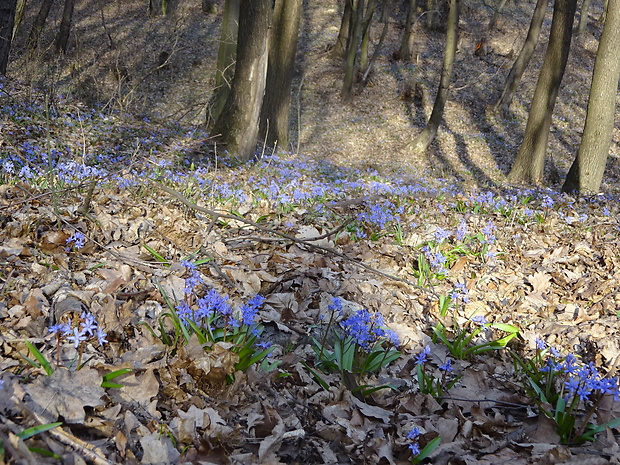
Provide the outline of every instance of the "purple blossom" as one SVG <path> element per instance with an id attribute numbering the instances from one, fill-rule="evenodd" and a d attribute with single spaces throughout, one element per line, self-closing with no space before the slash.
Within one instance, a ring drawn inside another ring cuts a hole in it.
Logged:
<path id="1" fill-rule="evenodd" d="M 452 361 L 451 359 L 447 359 L 445 363 L 437 368 L 439 368 L 439 370 L 447 372 L 452 372 L 454 369 L 452 365 Z"/>
<path id="2" fill-rule="evenodd" d="M 92 314 L 86 312 L 82 312 L 81 317 L 82 320 L 80 324 L 81 330 L 85 335 L 90 335 L 90 336 L 94 335 L 97 328 L 97 322 Z"/>
<path id="3" fill-rule="evenodd" d="M 427 345 L 416 357 L 416 361 L 415 364 L 417 365 L 421 365 L 428 361 L 428 355 L 429 357 L 431 351 L 430 346 Z"/>
<path id="4" fill-rule="evenodd" d="M 97 330 L 96 334 L 98 341 L 99 345 L 102 346 L 109 342 L 108 341 L 106 338 L 107 334 L 99 327 Z"/>
<path id="5" fill-rule="evenodd" d="M 456 233 L 456 238 L 458 241 L 462 241 L 465 239 L 467 232 L 467 224 L 465 221 L 461 221 L 461 222 L 457 228 Z"/>
<path id="6" fill-rule="evenodd" d="M 87 338 L 86 334 L 82 331 L 80 331 L 76 326 L 73 330 L 71 335 L 67 336 L 67 340 L 71 342 L 73 342 L 74 346 L 76 349 L 79 347 L 80 343 L 87 340 Z"/>
<path id="7" fill-rule="evenodd" d="M 434 234 L 435 239 L 437 242 L 441 242 L 448 239 L 450 237 L 451 233 L 451 232 L 440 227 L 437 227 L 437 228 Z"/>
<path id="8" fill-rule="evenodd" d="M 258 312 L 258 310 L 266 300 L 263 296 L 256 295 L 245 304 L 241 308 L 241 314 L 242 320 L 245 325 L 249 326 L 255 323 Z"/>
<path id="9" fill-rule="evenodd" d="M 66 240 L 66 244 L 68 245 L 72 243 L 76 249 L 81 249 L 85 244 L 85 237 L 83 233 L 79 231 L 75 231 L 73 235 L 72 235 Z"/>
<path id="10" fill-rule="evenodd" d="M 482 327 L 486 325 L 487 323 L 486 317 L 482 315 L 478 315 L 476 316 L 472 316 L 469 320 L 476 324 L 477 324 Z"/>
<path id="11" fill-rule="evenodd" d="M 450 294 L 450 298 L 455 301 L 459 299 L 461 299 L 464 303 L 468 303 L 469 299 L 468 295 L 469 293 L 465 284 L 463 283 L 456 283 L 454 288 L 452 292 Z"/>

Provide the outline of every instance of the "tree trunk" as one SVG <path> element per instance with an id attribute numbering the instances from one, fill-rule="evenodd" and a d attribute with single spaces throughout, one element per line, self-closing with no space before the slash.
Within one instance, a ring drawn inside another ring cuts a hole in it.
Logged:
<path id="1" fill-rule="evenodd" d="M 536 184 L 543 182 L 545 155 L 553 111 L 560 85 L 563 77 L 570 49 L 573 22 L 576 10 L 576 0 L 555 0 L 554 10 L 549 42 L 535 91 L 522 144 L 508 178 L 512 182 L 522 182 Z"/>
<path id="2" fill-rule="evenodd" d="M 532 56 L 538 41 L 541 30 L 544 17 L 547 10 L 548 0 L 538 0 L 533 15 L 526 39 L 519 54 L 510 71 L 505 83 L 503 91 L 500 97 L 494 107 L 495 111 L 499 111 L 502 113 L 507 113 L 519 82 Z"/>
<path id="3" fill-rule="evenodd" d="M 492 17 L 490 21 L 489 20 L 488 30 L 491 31 L 496 27 L 497 21 L 505 6 L 507 2 L 507 0 L 500 0 L 500 2 L 497 8 L 494 12 Z"/>
<path id="4" fill-rule="evenodd" d="M 237 61 L 231 89 L 222 112 L 216 122 L 212 131 L 225 146 L 230 155 L 246 162 L 251 159 L 255 151 L 259 126 L 259 120 L 265 89 L 268 60 L 269 40 L 269 30 L 272 13 L 272 0 L 241 0 L 240 5 L 239 28 L 237 44 Z"/>
<path id="5" fill-rule="evenodd" d="M 414 23 L 414 18 L 416 11 L 416 0 L 409 0 L 406 21 L 399 51 L 399 56 L 402 61 L 411 61 L 413 53 L 413 44 L 414 36 L 413 32 L 415 21 Z"/>
<path id="6" fill-rule="evenodd" d="M 354 81 L 358 70 L 357 52 L 361 37 L 365 0 L 355 0 L 354 4 L 352 7 L 351 22 L 349 28 L 349 36 L 347 43 L 345 69 L 345 74 L 341 91 L 341 98 L 346 101 L 351 99 Z"/>
<path id="7" fill-rule="evenodd" d="M 618 84 L 620 77 L 620 14 L 620 0 L 609 0 L 607 16 L 599 44 L 594 67 L 592 84 L 590 90 L 586 120 L 581 144 L 577 155 L 570 169 L 562 189 L 565 193 L 576 191 L 583 194 L 594 194 L 599 191 L 603 176 L 613 132 Z"/>
<path id="8" fill-rule="evenodd" d="M 56 40 L 55 49 L 56 49 L 56 53 L 61 54 L 59 53 L 65 54 L 67 49 L 69 36 L 71 27 L 72 17 L 74 9 L 75 0 L 65 0 L 64 8 L 59 30 Z"/>
<path id="9" fill-rule="evenodd" d="M 374 14 L 376 4 L 376 0 L 369 0 L 364 16 L 362 28 L 362 36 L 360 50 L 360 57 L 359 68 L 364 69 L 368 67 L 369 53 L 370 38 L 371 26 L 372 18 Z"/>
<path id="10" fill-rule="evenodd" d="M 344 0 L 344 10 L 342 18 L 338 36 L 335 44 L 332 50 L 332 58 L 340 58 L 344 57 L 347 46 L 347 42 L 349 35 L 351 21 L 353 9 L 353 0 Z"/>
<path id="11" fill-rule="evenodd" d="M 28 47 L 32 50 L 37 48 L 40 36 L 41 33 L 44 27 L 52 5 L 54 0 L 43 0 L 42 4 L 36 17 L 33 23 L 28 39 Z"/>
<path id="12" fill-rule="evenodd" d="M 5 75 L 7 68 L 11 45 L 17 0 L 4 0 L 0 8 L 0 75 Z"/>
<path id="13" fill-rule="evenodd" d="M 27 0 L 18 0 L 17 2 L 15 16 L 13 29 L 12 34 L 12 40 L 14 39 L 18 29 L 22 22 L 24 15 L 26 7 Z"/>
<path id="14" fill-rule="evenodd" d="M 426 126 L 418 136 L 414 140 L 411 147 L 414 152 L 422 152 L 426 150 L 435 137 L 441 121 L 448 96 L 450 84 L 453 72 L 453 65 L 457 47 L 458 37 L 459 9 L 459 0 L 451 0 L 447 26 L 446 43 L 439 88 L 436 97 L 430 118 Z"/>
<path id="15" fill-rule="evenodd" d="M 603 11 L 598 21 L 601 23 L 605 23 L 608 6 L 609 0 L 605 0 L 604 3 L 603 7 Z"/>
<path id="16" fill-rule="evenodd" d="M 371 73 L 373 69 L 375 61 L 378 57 L 385 40 L 388 31 L 389 25 L 389 1 L 385 0 L 383 4 L 380 21 L 383 22 L 383 26 L 381 35 L 379 40 L 370 59 L 361 79 L 361 88 L 363 89 L 369 82 Z"/>
<path id="17" fill-rule="evenodd" d="M 300 18 L 303 4 L 303 0 L 276 0 L 274 10 L 271 31 L 266 87 L 261 114 L 260 130 L 261 138 L 270 146 L 278 145 L 284 149 L 288 149 L 288 141 L 289 119 L 291 100 L 291 88 L 298 38 Z"/>
<path id="18" fill-rule="evenodd" d="M 577 35 L 582 35 L 587 25 L 588 19 L 588 12 L 590 4 L 590 0 L 583 0 L 582 7 L 581 5 L 579 20 L 577 28 Z"/>
<path id="19" fill-rule="evenodd" d="M 215 89 L 209 107 L 207 118 L 207 127 L 211 127 L 214 122 L 219 118 L 228 97 L 234 73 L 236 54 L 237 42 L 240 0 L 226 0 L 222 24 L 222 29 L 219 46 L 215 82 Z"/>

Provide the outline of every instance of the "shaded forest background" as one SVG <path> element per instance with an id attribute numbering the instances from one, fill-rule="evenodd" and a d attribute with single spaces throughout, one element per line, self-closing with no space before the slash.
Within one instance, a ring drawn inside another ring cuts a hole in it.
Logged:
<path id="1" fill-rule="evenodd" d="M 338 35 L 343 1 L 305 1 L 292 92 L 290 147 L 285 149 L 347 165 L 370 165 L 379 170 L 410 169 L 427 178 L 447 178 L 466 185 L 491 186 L 503 183 L 519 148 L 548 36 L 553 8 L 547 10 L 542 36 L 507 115 L 494 114 L 490 109 L 499 96 L 507 74 L 526 36 L 534 2 L 508 2 L 491 30 L 486 30 L 498 4 L 481 1 L 466 1 L 461 8 L 459 44 L 449 98 L 439 135 L 426 154 L 413 154 L 407 147 L 427 121 L 437 88 L 445 39 L 445 31 L 427 29 L 423 15 L 415 20 L 413 60 L 395 61 L 405 21 L 407 2 L 394 1 L 388 19 L 388 32 L 368 85 L 349 102 L 343 103 L 339 96 L 343 75 L 342 63 L 329 53 Z M 202 126 L 213 87 L 223 4 L 215 2 L 207 14 L 199 1 L 171 1 L 167 15 L 149 13 L 148 1 L 116 1 L 90 0 L 76 2 L 72 29 L 66 55 L 57 56 L 53 45 L 62 14 L 62 2 L 54 2 L 37 50 L 29 52 L 26 40 L 41 2 L 29 1 L 15 37 L 7 74 L 27 84 L 75 98 L 86 106 L 129 113 L 154 121 Z M 546 169 L 546 183 L 554 185 L 562 182 L 579 147 L 595 55 L 601 31 L 602 2 L 594 1 L 590 7 L 585 32 L 575 37 L 553 118 Z M 618 163 L 620 136 L 617 117 L 603 191 L 613 190 L 620 174 Z M 383 25 L 375 19 L 371 36 L 377 44 Z M 476 54 L 476 44 L 485 39 L 485 54 Z"/>

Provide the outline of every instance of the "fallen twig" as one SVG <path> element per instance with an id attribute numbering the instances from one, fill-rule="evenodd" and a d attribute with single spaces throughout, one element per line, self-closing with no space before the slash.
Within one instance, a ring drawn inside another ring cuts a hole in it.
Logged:
<path id="1" fill-rule="evenodd" d="M 261 225 L 240 216 L 233 215 L 222 213 L 199 206 L 189 200 L 178 192 L 168 187 L 154 181 L 150 181 L 155 185 L 188 207 L 196 211 L 209 215 L 212 218 L 211 225 L 220 218 L 239 221 L 240 222 L 253 227 L 266 233 L 273 234 L 290 241 L 319 251 L 331 254 L 350 262 L 359 267 L 365 270 L 393 281 L 401 282 L 419 290 L 436 295 L 432 290 L 418 285 L 406 279 L 380 271 L 365 264 L 349 256 L 330 247 L 321 246 L 310 242 L 309 240 L 298 238 Z M 318 238 L 313 238 L 310 240 L 315 240 Z"/>

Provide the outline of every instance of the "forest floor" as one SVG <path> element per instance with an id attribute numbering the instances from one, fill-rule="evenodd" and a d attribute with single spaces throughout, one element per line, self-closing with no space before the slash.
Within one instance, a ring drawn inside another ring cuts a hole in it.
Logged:
<path id="1" fill-rule="evenodd" d="M 602 195 L 579 199 L 559 193 L 552 175 L 546 188 L 507 187 L 504 178 L 519 145 L 544 48 L 539 49 L 507 116 L 488 112 L 524 35 L 532 5 L 510 6 L 489 39 L 491 53 L 480 58 L 472 52 L 491 11 L 471 8 L 463 12 L 461 42 L 445 122 L 428 154 L 415 155 L 406 148 L 429 114 L 441 60 L 442 34 L 417 29 L 417 61 L 409 65 L 392 61 L 403 13 L 395 8 L 385 51 L 381 54 L 371 83 L 347 105 L 338 100 L 341 69 L 328 55 L 337 33 L 339 10 L 328 1 L 308 2 L 295 84 L 292 153 L 279 152 L 242 167 L 209 153 L 208 135 L 196 125 L 203 120 L 217 45 L 218 17 L 201 14 L 198 5 L 180 4 L 169 17 L 147 18 L 143 2 L 77 2 L 76 39 L 65 59 L 53 59 L 48 49 L 30 57 L 22 52 L 30 16 L 16 37 L 16 55 L 1 86 L 0 289 L 0 457 L 6 463 L 210 463 L 219 464 L 334 463 L 409 464 L 416 446 L 439 443 L 426 462 L 441 464 L 620 464 L 618 429 L 598 426 L 619 417 L 617 365 L 619 359 L 620 245 L 618 160 L 620 136 L 617 123 Z M 549 148 L 549 172 L 565 176 L 578 145 L 600 24 L 593 21 L 575 45 L 556 108 Z M 339 345 L 331 330 L 361 319 L 364 309 L 383 316 L 385 326 L 397 334 L 400 357 L 375 372 L 359 373 L 359 365 L 331 373 L 321 361 Z M 219 322 L 245 316 L 255 295 L 264 296 L 251 329 L 264 328 L 254 352 L 271 351 L 262 364 L 235 371 L 244 356 L 226 334 L 189 326 L 175 317 L 188 309 L 224 312 Z M 417 103 L 402 97 L 419 81 L 423 97 Z M 364 396 L 358 386 L 391 386 Z M 165 68 L 157 69 L 160 52 L 171 53 Z M 528 374 L 515 360 L 533 360 Z M 591 19 L 600 16 L 600 2 L 594 2 Z M 594 442 L 579 440 L 595 430 Z M 48 27 L 41 43 L 52 43 Z"/>

